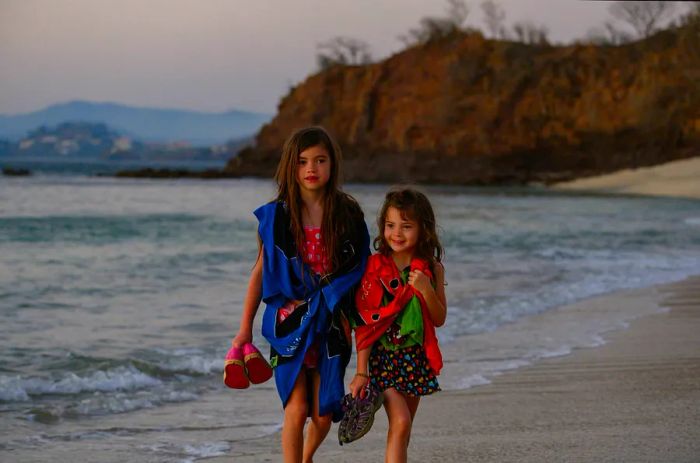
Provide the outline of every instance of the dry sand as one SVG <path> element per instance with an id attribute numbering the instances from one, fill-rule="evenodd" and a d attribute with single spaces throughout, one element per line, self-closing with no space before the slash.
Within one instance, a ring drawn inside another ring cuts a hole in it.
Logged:
<path id="1" fill-rule="evenodd" d="M 462 391 L 443 392 L 423 399 L 416 420 L 409 452 L 409 461 L 474 462 L 631 462 L 700 463 L 700 276 L 678 283 L 636 291 L 634 298 L 620 293 L 597 298 L 597 302 L 614 307 L 643 300 L 671 309 L 634 320 L 628 329 L 606 334 L 606 345 L 595 348 L 578 349 L 568 356 L 549 359 L 496 377 L 491 384 Z M 317 455 L 315 462 L 381 462 L 383 457 L 387 423 L 383 411 L 378 411 L 374 429 L 359 441 L 342 447 L 337 445 L 335 424 Z M 244 462 L 281 461 L 278 435 L 239 443 L 229 455 L 208 460 Z"/>
<path id="2" fill-rule="evenodd" d="M 553 189 L 579 191 L 590 191 L 614 193 L 652 195 L 696 198 L 700 198 L 700 156 L 689 159 L 676 161 L 654 167 L 624 170 L 611 174 L 581 179 L 555 184 Z"/>

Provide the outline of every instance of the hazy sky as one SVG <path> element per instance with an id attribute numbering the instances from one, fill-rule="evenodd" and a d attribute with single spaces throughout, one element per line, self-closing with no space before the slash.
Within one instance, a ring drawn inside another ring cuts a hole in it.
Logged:
<path id="1" fill-rule="evenodd" d="M 316 70 L 316 44 L 338 35 L 360 38 L 368 42 L 374 58 L 383 58 L 404 47 L 397 37 L 416 25 L 423 16 L 444 14 L 446 2 L 438 0 L 23 0 L 0 0 L 0 113 L 11 114 L 32 111 L 54 103 L 77 99 L 118 102 L 132 105 L 222 111 L 232 108 L 274 113 L 278 102 L 292 84 L 298 83 Z M 608 2 L 561 0 L 500 0 L 507 14 L 506 23 L 527 20 L 547 26 L 552 41 L 566 41 L 585 36 L 589 29 L 602 24 L 608 17 Z M 481 0 L 472 0 L 468 25 L 482 26 Z"/>

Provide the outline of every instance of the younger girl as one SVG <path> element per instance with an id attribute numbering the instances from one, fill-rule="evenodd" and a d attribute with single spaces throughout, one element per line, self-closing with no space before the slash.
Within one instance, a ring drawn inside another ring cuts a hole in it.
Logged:
<path id="1" fill-rule="evenodd" d="M 284 408 L 282 447 L 285 462 L 309 462 L 328 432 L 333 418 L 336 422 L 341 416 L 340 404 L 344 393 L 343 380 L 351 349 L 349 324 L 346 315 L 354 303 L 354 288 L 361 278 L 369 252 L 369 237 L 361 209 L 351 196 L 342 192 L 339 185 L 341 153 L 338 146 L 321 127 L 310 127 L 296 132 L 286 141 L 276 175 L 278 191 L 276 200 L 260 207 L 254 213 L 259 221 L 259 255 L 251 274 L 238 333 L 232 342 L 236 348 L 252 341 L 252 326 L 261 298 L 267 305 L 263 318 L 262 334 L 271 345 L 271 362 L 274 368 L 276 385 Z M 303 430 L 308 415 L 311 419 L 304 441 Z"/>
<path id="2" fill-rule="evenodd" d="M 385 462 L 406 462 L 408 446 L 412 425 L 421 397 L 440 390 L 436 377 L 443 365 L 434 327 L 443 325 L 446 317 L 446 302 L 444 288 L 444 269 L 441 263 L 443 249 L 437 237 L 434 213 L 425 195 L 410 188 L 388 192 L 378 219 L 379 236 L 373 241 L 378 253 L 371 256 L 356 297 L 358 319 L 356 317 L 357 372 L 349 387 L 354 398 L 369 382 L 384 393 L 384 404 L 389 422 Z"/>

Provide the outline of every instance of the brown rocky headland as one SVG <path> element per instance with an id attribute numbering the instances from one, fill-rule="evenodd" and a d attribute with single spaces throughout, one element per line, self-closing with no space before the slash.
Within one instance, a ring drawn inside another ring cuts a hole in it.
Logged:
<path id="1" fill-rule="evenodd" d="M 537 45 L 486 39 L 479 33 L 458 33 L 404 50 L 378 63 L 360 66 L 336 66 L 308 77 L 280 101 L 277 115 L 257 133 L 254 146 L 243 150 L 223 170 L 235 176 L 271 176 L 277 164 L 284 139 L 295 129 L 307 125 L 323 125 L 336 136 L 344 152 L 345 180 L 367 182 L 409 182 L 478 185 L 501 184 L 549 183 L 636 167 L 647 166 L 700 155 L 700 20 L 696 19 L 681 27 L 662 31 L 644 40 L 620 46 L 581 44 L 563 46 Z"/>

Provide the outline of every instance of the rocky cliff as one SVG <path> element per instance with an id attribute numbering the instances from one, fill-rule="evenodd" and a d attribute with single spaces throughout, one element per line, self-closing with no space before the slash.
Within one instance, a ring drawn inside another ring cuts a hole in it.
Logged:
<path id="1" fill-rule="evenodd" d="M 478 33 L 457 34 L 405 50 L 381 62 L 364 66 L 337 66 L 309 77 L 281 100 L 276 117 L 257 133 L 255 147 L 243 150 L 225 169 L 233 175 L 272 176 L 284 141 L 293 129 L 318 123 L 336 135 L 345 156 L 345 180 L 353 181 L 408 182 L 466 184 L 516 184 L 536 181 L 551 182 L 700 155 L 700 20 L 680 28 L 663 31 L 645 40 L 621 46 L 572 45 L 568 46 L 540 46 L 486 39 Z"/>

